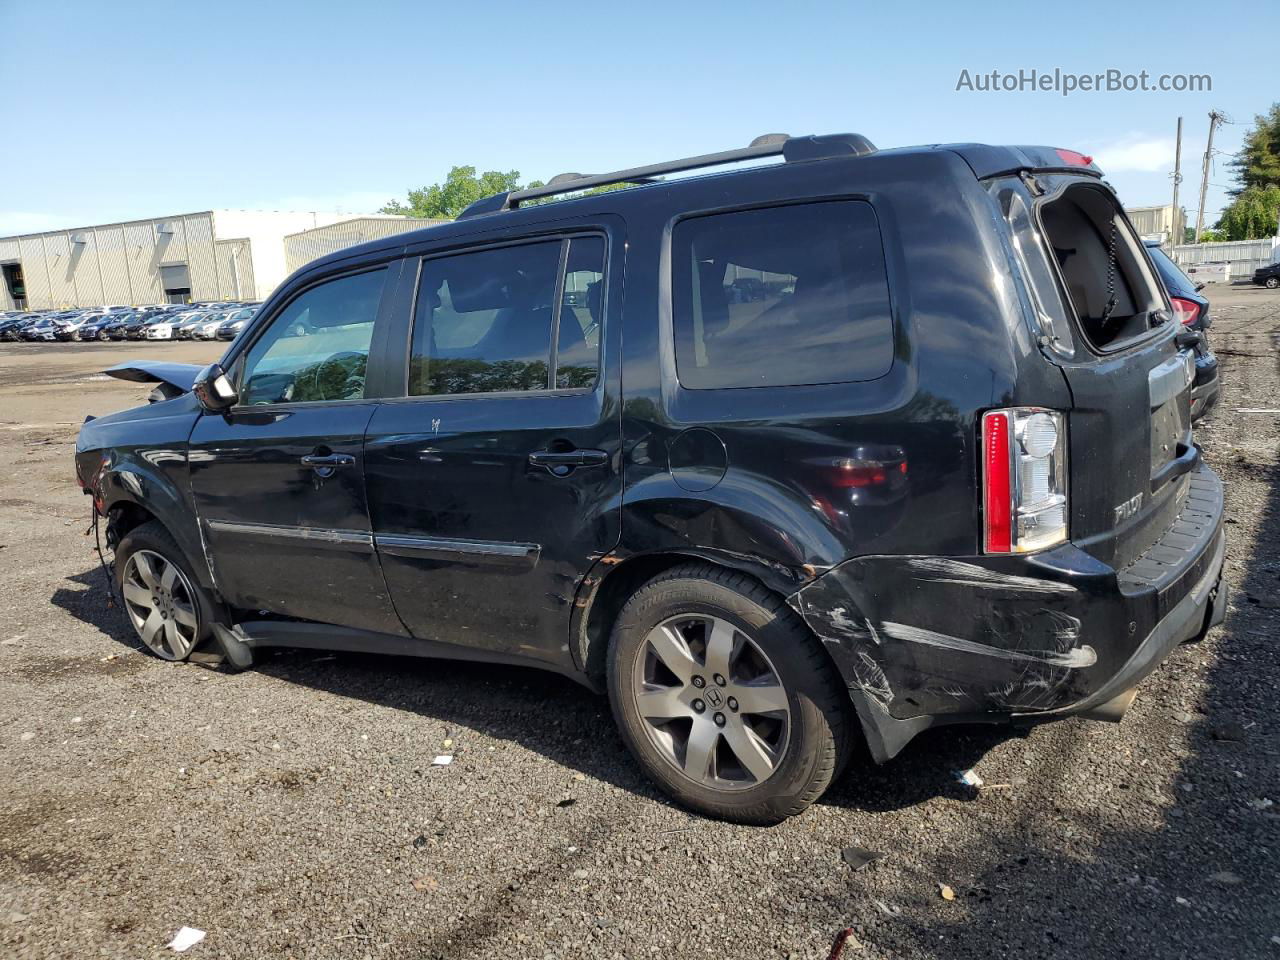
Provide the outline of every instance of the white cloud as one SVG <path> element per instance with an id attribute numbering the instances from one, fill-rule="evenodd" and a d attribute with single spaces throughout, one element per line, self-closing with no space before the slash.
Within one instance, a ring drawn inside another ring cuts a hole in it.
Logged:
<path id="1" fill-rule="evenodd" d="M 1093 155 L 1095 161 L 1104 173 L 1121 172 L 1162 172 L 1172 170 L 1175 154 L 1175 141 L 1171 138 L 1143 138 L 1139 136 L 1131 136 L 1113 143 L 1095 148 Z"/>

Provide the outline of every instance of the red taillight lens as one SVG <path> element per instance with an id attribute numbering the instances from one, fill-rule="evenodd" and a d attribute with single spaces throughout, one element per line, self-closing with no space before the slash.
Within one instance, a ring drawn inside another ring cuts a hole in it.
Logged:
<path id="1" fill-rule="evenodd" d="M 1177 297 L 1171 297 L 1170 300 L 1175 318 L 1182 324 L 1190 324 L 1199 316 L 1199 305 L 1192 301 Z"/>
<path id="2" fill-rule="evenodd" d="M 1073 166 L 1090 166 L 1093 162 L 1093 158 L 1076 151 L 1065 149 L 1057 149 L 1056 152 L 1059 157 L 1065 164 Z"/>
<path id="3" fill-rule="evenodd" d="M 1006 553 L 1012 550 L 1011 463 L 1009 413 L 993 412 L 983 415 L 982 428 L 984 475 L 984 550 L 991 553 Z"/>

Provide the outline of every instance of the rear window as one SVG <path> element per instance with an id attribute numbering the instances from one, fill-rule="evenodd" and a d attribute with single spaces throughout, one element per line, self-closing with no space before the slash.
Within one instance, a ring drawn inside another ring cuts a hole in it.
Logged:
<path id="1" fill-rule="evenodd" d="M 1097 187 L 1083 184 L 1068 187 L 1061 196 L 1043 204 L 1039 213 L 1044 232 L 1081 331 L 1095 348 L 1107 348 L 1146 333 L 1151 327 L 1150 314 L 1163 306 L 1163 298 L 1141 252 L 1141 243 L 1123 217 L 1111 193 Z"/>
<path id="2" fill-rule="evenodd" d="M 879 228 L 871 205 L 861 201 L 835 201 L 766 208 L 691 218 L 676 225 L 672 237 L 673 315 L 677 369 L 681 384 L 689 390 L 804 385 L 871 380 L 886 374 L 893 361 L 893 335 L 886 269 Z"/>

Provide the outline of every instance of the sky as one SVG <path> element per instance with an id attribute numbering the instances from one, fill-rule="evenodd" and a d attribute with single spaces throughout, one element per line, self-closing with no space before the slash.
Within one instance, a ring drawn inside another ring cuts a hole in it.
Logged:
<path id="1" fill-rule="evenodd" d="M 0 87 L 6 94 L 0 138 L 0 236 L 210 209 L 373 211 L 410 188 L 438 182 L 454 164 L 520 172 L 527 181 L 566 171 L 597 172 L 742 146 L 761 133 L 860 132 L 881 148 L 943 142 L 1048 144 L 1091 154 L 1129 207 L 1170 202 L 1176 119 L 1184 117 L 1182 204 L 1193 219 L 1211 108 L 1232 119 L 1217 134 L 1205 223 L 1214 222 L 1232 183 L 1227 163 L 1253 118 L 1280 98 L 1280 63 L 1274 30 L 1235 28 L 1257 20 L 1258 3 L 1123 2 L 978 6 L 953 2 L 725 3 L 565 4 L 561 3 L 295 2 L 0 0 Z M 988 91 L 956 88 L 965 77 L 1034 70 L 1075 73 L 1208 74 L 1210 92 Z"/>

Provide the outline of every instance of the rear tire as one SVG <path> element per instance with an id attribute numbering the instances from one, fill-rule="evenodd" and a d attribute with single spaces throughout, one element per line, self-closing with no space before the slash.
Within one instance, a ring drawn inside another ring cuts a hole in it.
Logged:
<path id="1" fill-rule="evenodd" d="M 207 639 L 218 608 L 194 575 L 182 551 L 164 525 L 154 520 L 138 526 L 125 535 L 115 549 L 114 578 L 126 615 L 143 645 L 156 656 L 171 661 L 183 661 Z"/>
<path id="2" fill-rule="evenodd" d="M 771 825 L 803 811 L 825 791 L 849 754 L 853 728 L 849 699 L 820 643 L 783 600 L 747 576 L 707 564 L 691 564 L 673 569 L 646 584 L 624 605 L 612 632 L 608 662 L 608 684 L 612 708 L 622 736 L 648 776 L 682 805 L 711 816 L 744 824 Z"/>

